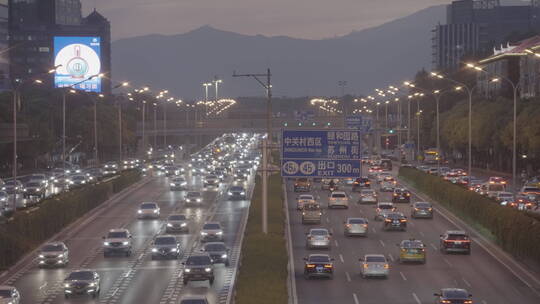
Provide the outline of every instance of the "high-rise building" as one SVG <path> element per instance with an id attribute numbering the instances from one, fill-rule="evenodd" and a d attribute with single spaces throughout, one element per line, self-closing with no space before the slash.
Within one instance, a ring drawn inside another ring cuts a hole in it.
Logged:
<path id="1" fill-rule="evenodd" d="M 9 15 L 8 0 L 0 0 L 0 91 L 5 90 L 9 88 L 9 79 L 8 81 L 9 73 L 9 51 L 8 35 L 9 37 L 8 27 Z"/>
<path id="2" fill-rule="evenodd" d="M 447 6 L 447 25 L 437 25 L 433 31 L 432 45 L 433 49 L 433 66 L 437 69 L 454 69 L 459 67 L 463 56 L 484 56 L 490 54 L 494 47 L 516 38 L 528 34 L 540 32 L 540 0 L 534 0 L 524 5 L 502 5 L 499 0 L 457 0 Z"/>
<path id="3" fill-rule="evenodd" d="M 105 18 L 95 11 L 85 18 L 82 16 L 80 0 L 9 0 L 9 9 L 10 13 L 9 24 L 9 37 L 10 77 L 12 82 L 22 79 L 27 79 L 35 75 L 48 71 L 55 63 L 54 37 L 61 36 L 70 36 L 77 37 L 84 36 L 100 38 L 101 50 L 101 67 L 100 72 L 110 74 L 111 67 L 110 34 L 110 23 Z M 110 81 L 103 77 L 102 84 L 102 91 L 106 93 L 110 92 Z"/>

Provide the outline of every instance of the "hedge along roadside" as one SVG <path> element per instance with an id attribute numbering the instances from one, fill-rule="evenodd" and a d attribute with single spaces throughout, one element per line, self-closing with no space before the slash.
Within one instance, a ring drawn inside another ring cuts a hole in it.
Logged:
<path id="1" fill-rule="evenodd" d="M 42 201 L 37 209 L 26 212 L 17 212 L 10 221 L 0 227 L 0 269 L 5 269 L 16 263 L 19 259 L 71 223 L 104 202 L 115 193 L 140 180 L 140 173 L 134 170 L 124 172 L 116 178 L 104 182 L 100 182 L 71 190 Z"/>
<path id="2" fill-rule="evenodd" d="M 273 175 L 269 177 L 268 190 L 269 195 L 268 204 L 268 234 L 264 235 L 261 230 L 261 194 L 262 190 L 261 179 L 257 178 L 249 213 L 242 249 L 242 256 L 236 288 L 235 304 L 286 304 L 288 300 L 287 287 L 287 267 L 288 257 L 286 249 L 283 204 L 281 175 Z"/>
<path id="3" fill-rule="evenodd" d="M 466 222 L 488 232 L 497 244 L 506 251 L 517 257 L 540 261 L 540 221 L 535 217 L 530 216 L 523 212 L 511 208 L 498 205 L 492 200 L 477 193 L 447 182 L 436 176 L 428 174 L 416 169 L 402 167 L 399 171 L 399 176 L 422 192 L 443 205 L 452 212 Z"/>

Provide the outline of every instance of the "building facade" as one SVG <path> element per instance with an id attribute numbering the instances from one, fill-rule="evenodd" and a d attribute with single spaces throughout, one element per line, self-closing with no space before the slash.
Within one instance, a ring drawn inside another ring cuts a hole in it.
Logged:
<path id="1" fill-rule="evenodd" d="M 85 18 L 82 15 L 80 0 L 9 0 L 9 10 L 10 14 L 9 23 L 9 37 L 10 77 L 11 83 L 30 78 L 36 75 L 41 74 L 51 69 L 54 65 L 54 36 L 96 36 L 101 38 L 101 73 L 107 73 L 109 78 L 111 71 L 110 30 L 110 24 L 108 20 L 95 11 Z M 104 93 L 109 93 L 111 87 L 108 78 L 102 78 L 102 89 Z M 48 80 L 52 83 L 52 77 Z"/>
<path id="2" fill-rule="evenodd" d="M 502 5 L 499 0 L 457 0 L 447 6 L 447 25 L 437 25 L 433 31 L 432 43 L 433 49 L 433 68 L 438 69 L 455 69 L 460 67 L 463 56 L 488 56 L 494 47 L 520 36 L 540 32 L 540 1 L 534 0 L 522 5 Z"/>

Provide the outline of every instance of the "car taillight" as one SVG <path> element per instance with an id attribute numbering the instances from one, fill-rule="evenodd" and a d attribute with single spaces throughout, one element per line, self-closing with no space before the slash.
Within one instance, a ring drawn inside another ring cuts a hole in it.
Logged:
<path id="1" fill-rule="evenodd" d="M 448 304 L 450 304 L 452 302 L 448 300 L 442 300 L 441 303 Z"/>
<path id="2" fill-rule="evenodd" d="M 353 225 L 350 224 L 346 224 L 346 227 L 349 228 Z"/>
<path id="3" fill-rule="evenodd" d="M 400 222 L 407 222 L 407 220 L 405 219 L 400 219 Z"/>
<path id="4" fill-rule="evenodd" d="M 363 264 L 364 269 L 365 268 L 368 268 L 368 264 Z"/>
<path id="5" fill-rule="evenodd" d="M 316 265 L 312 264 L 307 264 L 306 267 L 309 268 L 315 268 Z"/>
<path id="6" fill-rule="evenodd" d="M 393 220 L 389 219 L 385 219 L 385 222 L 391 222 Z"/>
<path id="7" fill-rule="evenodd" d="M 369 226 L 366 224 L 361 225 L 365 228 L 367 228 Z"/>
<path id="8" fill-rule="evenodd" d="M 324 268 L 331 268 L 334 266 L 330 264 L 326 264 L 325 263 Z"/>
<path id="9" fill-rule="evenodd" d="M 410 193 L 406 193 L 406 196 L 410 196 Z"/>
<path id="10" fill-rule="evenodd" d="M 466 300 L 465 299 L 464 304 L 471 304 L 474 302 L 471 300 Z"/>
<path id="11" fill-rule="evenodd" d="M 385 269 L 389 269 L 389 264 L 385 264 L 384 267 Z"/>
<path id="12" fill-rule="evenodd" d="M 397 194 L 392 195 L 396 197 L 399 195 Z"/>

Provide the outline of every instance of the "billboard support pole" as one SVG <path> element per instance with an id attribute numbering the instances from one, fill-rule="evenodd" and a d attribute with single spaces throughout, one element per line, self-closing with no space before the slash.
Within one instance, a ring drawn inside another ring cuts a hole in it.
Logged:
<path id="1" fill-rule="evenodd" d="M 66 89 L 62 89 L 62 116 L 63 122 L 62 145 L 62 162 L 64 174 L 65 174 L 66 170 L 65 171 L 66 153 Z M 65 178 L 64 180 L 64 185 L 65 183 Z"/>
<path id="2" fill-rule="evenodd" d="M 97 117 L 97 99 L 94 99 L 94 158 L 96 162 L 96 164 L 99 164 L 98 149 L 98 136 Z"/>
<path id="3" fill-rule="evenodd" d="M 13 178 L 16 183 L 17 177 L 17 105 L 20 104 L 20 96 L 19 87 L 18 87 L 14 90 L 13 95 L 13 169 Z M 17 190 L 15 189 L 13 196 L 13 209 L 11 210 L 15 211 L 17 203 L 16 202 Z"/>

